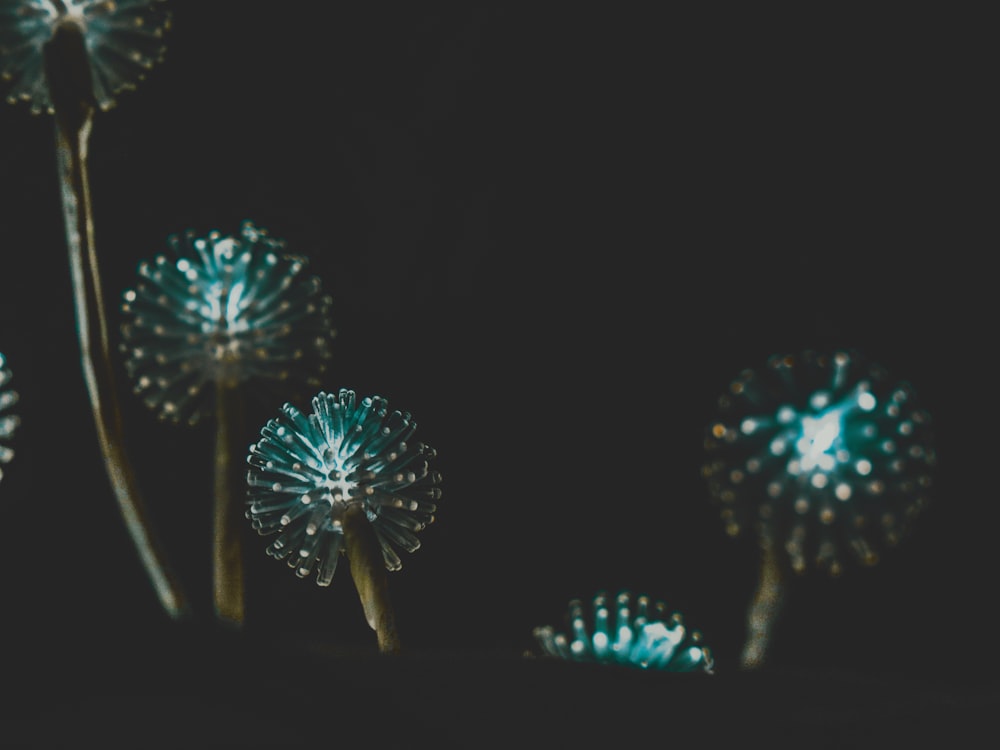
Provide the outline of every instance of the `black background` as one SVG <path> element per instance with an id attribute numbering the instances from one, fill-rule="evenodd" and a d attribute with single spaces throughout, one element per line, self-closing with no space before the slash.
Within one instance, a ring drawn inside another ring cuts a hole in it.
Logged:
<path id="1" fill-rule="evenodd" d="M 720 697 L 698 687 L 725 716 L 727 699 L 757 717 L 759 691 L 736 667 L 757 566 L 753 539 L 726 539 L 699 472 L 702 434 L 718 396 L 741 369 L 802 348 L 854 347 L 912 384 L 935 420 L 939 461 L 933 505 L 904 544 L 875 568 L 794 582 L 768 668 L 793 671 L 806 693 L 771 683 L 769 692 L 808 703 L 809 685 L 826 701 L 854 689 L 877 727 L 884 695 L 918 683 L 961 692 L 991 686 L 998 652 L 993 611 L 997 520 L 990 253 L 980 223 L 977 62 L 972 20 L 733 11 L 518 10 L 505 7 L 400 8 L 261 4 L 176 2 L 164 63 L 94 123 L 90 160 L 97 242 L 112 321 L 138 262 L 164 251 L 166 235 L 184 230 L 233 232 L 248 218 L 304 255 L 333 297 L 337 334 L 328 387 L 382 395 L 417 419 L 419 438 L 437 448 L 444 493 L 437 519 L 389 582 L 409 667 L 379 660 L 345 566 L 326 590 L 263 555 L 267 541 L 247 530 L 248 620 L 243 634 L 216 629 L 211 617 L 209 562 L 212 425 L 189 430 L 160 423 L 130 394 L 119 362 L 129 443 L 161 541 L 194 606 L 190 623 L 170 622 L 153 596 L 108 490 L 82 383 L 56 178 L 51 119 L 15 105 L 0 108 L 1 348 L 13 373 L 22 421 L 0 489 L 5 668 L 40 692 L 58 694 L 74 720 L 114 714 L 77 703 L 78 696 L 263 692 L 310 693 L 359 680 L 378 695 L 384 677 L 421 706 L 422 685 L 433 685 L 436 719 L 419 719 L 435 737 L 461 735 L 461 697 L 481 693 L 484 723 L 506 714 L 497 681 L 505 676 L 560 708 L 538 713 L 554 733 L 577 721 L 566 707 L 599 704 L 609 717 L 643 711 L 634 682 L 603 694 L 592 673 L 520 672 L 534 625 L 559 623 L 568 600 L 606 589 L 647 593 L 682 611 L 716 653 Z M 233 699 L 232 714 L 212 715 L 222 733 L 260 713 Z M 804 732 L 839 725 L 839 714 L 806 713 Z M 281 404 L 257 404 L 251 424 L 262 425 Z M 350 719 L 320 701 L 332 726 Z M 211 704 L 174 700 L 173 712 Z"/>

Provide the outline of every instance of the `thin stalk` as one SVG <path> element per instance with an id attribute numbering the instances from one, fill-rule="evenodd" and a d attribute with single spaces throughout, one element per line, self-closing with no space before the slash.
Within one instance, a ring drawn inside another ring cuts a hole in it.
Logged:
<path id="1" fill-rule="evenodd" d="M 344 542 L 351 573 L 369 626 L 376 632 L 379 650 L 384 654 L 395 654 L 400 652 L 401 646 L 396 628 L 394 611 L 388 596 L 388 576 L 379 542 L 366 516 L 364 509 L 359 505 L 352 505 L 346 512 L 343 519 Z"/>
<path id="2" fill-rule="evenodd" d="M 776 621 L 779 615 L 784 601 L 786 576 L 776 554 L 773 541 L 766 537 L 762 537 L 760 569 L 757 587 L 747 612 L 747 636 L 741 656 L 741 667 L 745 669 L 756 669 L 764 664 Z"/>
<path id="3" fill-rule="evenodd" d="M 117 389 L 94 240 L 94 229 L 87 163 L 89 139 L 96 110 L 90 85 L 90 73 L 82 33 L 68 22 L 58 28 L 46 49 L 46 75 L 55 110 L 57 164 L 83 372 L 107 474 L 125 525 L 162 606 L 171 618 L 180 619 L 188 614 L 187 600 L 165 561 L 161 548 L 153 534 L 132 467 L 126 455 L 121 410 L 117 398 Z"/>
<path id="4" fill-rule="evenodd" d="M 216 382 L 216 426 L 213 527 L 213 599 L 217 618 L 227 624 L 238 628 L 243 626 L 245 615 L 244 572 L 242 534 L 245 521 L 244 514 L 246 481 L 244 463 L 233 459 L 243 458 L 248 442 L 244 433 L 245 417 L 242 392 L 238 386 Z M 237 487 L 245 490 L 238 495 Z"/>

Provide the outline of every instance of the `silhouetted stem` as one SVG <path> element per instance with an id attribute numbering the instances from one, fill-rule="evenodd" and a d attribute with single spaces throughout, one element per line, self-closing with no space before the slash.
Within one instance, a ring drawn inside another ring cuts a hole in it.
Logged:
<path id="1" fill-rule="evenodd" d="M 345 549 L 349 562 L 350 570 L 369 625 L 376 632 L 379 649 L 383 654 L 394 654 L 400 651 L 401 647 L 395 623 L 394 612 L 388 596 L 388 576 L 380 545 L 361 505 L 352 505 L 345 514 L 343 522 Z"/>
<path id="2" fill-rule="evenodd" d="M 213 539 L 213 593 L 216 616 L 225 623 L 241 628 L 245 618 L 243 550 L 242 537 L 246 491 L 244 461 L 234 459 L 244 459 L 248 442 L 243 429 L 245 423 L 242 394 L 238 386 L 231 386 L 219 382 L 216 387 L 216 432 L 214 484 Z"/>
<path id="3" fill-rule="evenodd" d="M 785 575 L 778 561 L 773 542 L 769 539 L 762 537 L 760 569 L 757 587 L 747 613 L 747 636 L 741 656 L 741 668 L 752 669 L 760 667 L 765 661 L 774 626 L 784 601 Z"/>
<path id="4" fill-rule="evenodd" d="M 151 529 L 133 471 L 126 455 L 121 413 L 117 395 L 111 350 L 94 241 L 94 228 L 87 167 L 87 151 L 95 110 L 83 37 L 76 27 L 69 22 L 57 29 L 46 49 L 46 75 L 55 110 L 57 163 L 83 372 L 107 474 L 126 527 L 160 601 L 169 616 L 176 619 L 187 615 L 186 598 L 165 563 L 163 555 Z"/>

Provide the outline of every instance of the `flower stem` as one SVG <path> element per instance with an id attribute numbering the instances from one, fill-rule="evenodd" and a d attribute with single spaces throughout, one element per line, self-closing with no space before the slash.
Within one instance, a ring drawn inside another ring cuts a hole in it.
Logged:
<path id="1" fill-rule="evenodd" d="M 741 667 L 745 669 L 756 669 L 764 664 L 774 627 L 784 601 L 785 585 L 785 574 L 779 564 L 772 540 L 762 536 L 760 570 L 756 591 L 747 612 L 747 636 L 741 656 Z"/>
<path id="2" fill-rule="evenodd" d="M 364 509 L 359 505 L 352 505 L 345 513 L 343 521 L 344 540 L 351 573 L 369 625 L 376 633 L 380 652 L 387 654 L 399 653 L 401 649 L 400 641 L 396 629 L 394 612 L 388 596 L 388 576 L 379 542 L 366 516 Z"/>
<path id="3" fill-rule="evenodd" d="M 237 628 L 242 627 L 245 618 L 243 549 L 242 536 L 244 520 L 243 509 L 245 504 L 243 495 L 237 496 L 237 488 L 245 485 L 245 471 L 242 463 L 232 459 L 245 452 L 247 441 L 244 432 L 244 415 L 242 393 L 239 387 L 218 382 L 216 388 L 216 428 L 213 523 L 213 596 L 215 612 L 218 619 Z"/>
<path id="4" fill-rule="evenodd" d="M 171 618 L 180 619 L 188 614 L 187 600 L 165 562 L 160 546 L 153 534 L 132 467 L 126 456 L 121 411 L 118 401 L 110 344 L 94 240 L 94 230 L 87 164 L 88 147 L 95 109 L 86 52 L 81 31 L 68 22 L 58 28 L 46 48 L 46 75 L 54 107 L 57 162 L 83 372 L 108 477 L 128 532 L 162 606 Z"/>

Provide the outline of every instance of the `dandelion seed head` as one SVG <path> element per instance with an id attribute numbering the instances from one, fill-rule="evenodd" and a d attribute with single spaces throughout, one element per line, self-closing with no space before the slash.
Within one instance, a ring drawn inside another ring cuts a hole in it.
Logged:
<path id="1" fill-rule="evenodd" d="M 5 96 L 10 103 L 25 101 L 34 113 L 54 112 L 45 75 L 44 48 L 62 26 L 71 25 L 82 34 L 90 68 L 92 89 L 97 106 L 104 110 L 111 109 L 122 91 L 133 89 L 165 55 L 164 35 L 170 29 L 171 15 L 165 0 L 0 0 L 0 78 L 10 83 Z"/>
<path id="2" fill-rule="evenodd" d="M 315 278 L 308 275 L 305 259 L 285 253 L 284 243 L 247 221 L 238 236 L 222 236 L 218 231 L 201 238 L 190 232 L 168 238 L 171 255 L 155 258 L 156 274 L 144 272 L 151 264 L 141 263 L 137 287 L 124 292 L 122 333 L 126 370 L 147 404 L 164 418 L 196 424 L 210 407 L 214 382 L 233 387 L 245 382 L 296 382 L 315 387 L 326 368 L 335 331 L 329 318 L 332 301 Z"/>
<path id="3" fill-rule="evenodd" d="M 604 592 L 598 592 L 586 606 L 580 599 L 570 601 L 566 615 L 567 632 L 561 632 L 551 625 L 536 627 L 533 632 L 536 644 L 543 655 L 576 661 L 620 665 L 642 669 L 682 672 L 714 672 L 714 659 L 710 650 L 702 644 L 700 632 L 687 629 L 682 614 L 669 611 L 664 603 L 642 595 L 634 600 L 629 592 L 622 592 L 612 599 Z"/>
<path id="4" fill-rule="evenodd" d="M 786 553 L 792 569 L 802 573 L 814 566 L 838 576 L 848 559 L 867 566 L 879 560 L 880 550 L 894 544 L 908 532 L 914 519 L 929 503 L 935 462 L 931 421 L 909 384 L 893 381 L 884 369 L 856 352 L 819 353 L 809 350 L 796 355 L 773 356 L 761 370 L 745 369 L 719 400 L 719 411 L 705 431 L 706 463 L 701 467 L 712 499 L 721 509 L 728 528 L 755 529 Z M 733 440 L 720 439 L 731 432 Z"/>
<path id="5" fill-rule="evenodd" d="M 343 517 L 350 506 L 361 506 L 381 546 L 386 569 L 395 571 L 402 566 L 398 551 L 413 552 L 421 546 L 417 534 L 433 521 L 442 477 L 428 465 L 436 453 L 423 443 L 410 440 L 417 425 L 409 414 L 389 409 L 388 401 L 378 395 L 359 399 L 354 391 L 342 388 L 336 393 L 320 392 L 311 400 L 313 411 L 307 416 L 289 403 L 261 429 L 261 439 L 251 447 L 249 456 L 247 516 L 260 535 L 278 534 L 267 553 L 279 559 L 287 558 L 301 578 L 316 572 L 316 584 L 329 586 L 343 548 Z"/>

